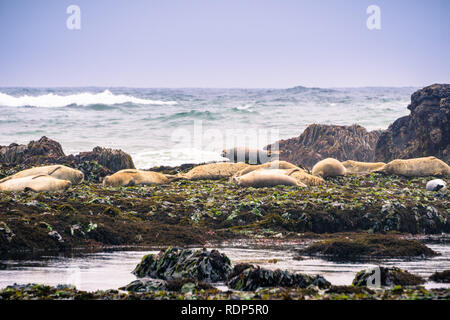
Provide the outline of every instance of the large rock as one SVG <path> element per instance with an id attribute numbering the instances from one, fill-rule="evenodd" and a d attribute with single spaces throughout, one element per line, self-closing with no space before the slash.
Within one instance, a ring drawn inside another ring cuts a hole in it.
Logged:
<path id="1" fill-rule="evenodd" d="M 135 167 L 131 156 L 121 150 L 106 148 L 99 147 L 95 147 L 92 151 L 88 152 L 82 152 L 75 156 L 79 163 L 89 161 L 95 161 L 104 167 L 114 172 L 124 169 L 135 169 Z"/>
<path id="2" fill-rule="evenodd" d="M 422 277 L 409 273 L 409 272 L 396 267 L 389 268 L 387 267 L 379 267 L 380 276 L 380 281 L 379 286 L 386 286 L 390 287 L 398 285 L 407 286 L 412 286 L 419 285 L 425 283 L 425 281 Z M 368 281 L 372 283 L 370 278 L 374 277 L 374 270 L 362 270 L 356 274 L 352 284 L 355 286 L 368 286 Z"/>
<path id="3" fill-rule="evenodd" d="M 306 288 L 309 286 L 316 286 L 320 288 L 328 288 L 331 284 L 320 275 L 312 276 L 292 273 L 286 270 L 280 270 L 278 269 L 274 271 L 261 268 L 260 267 L 247 264 L 237 264 L 234 268 L 229 280 L 228 280 L 227 285 L 232 289 L 244 291 L 254 291 L 260 288 L 270 287 L 301 288 Z"/>
<path id="4" fill-rule="evenodd" d="M 191 279 L 199 281 L 214 282 L 225 281 L 228 277 L 231 271 L 231 266 L 229 258 L 215 250 L 208 251 L 205 249 L 195 251 L 187 249 L 169 247 L 166 251 L 162 251 L 157 255 L 150 254 L 143 257 L 142 261 L 137 266 L 133 272 L 137 277 L 148 277 L 165 280 L 184 279 Z"/>
<path id="5" fill-rule="evenodd" d="M 0 146 L 0 163 L 11 165 L 24 164 L 29 164 L 34 165 L 47 163 L 56 160 L 61 157 L 65 157 L 65 155 L 60 144 L 44 136 L 37 141 L 32 141 L 25 145 L 21 145 L 14 143 L 7 146 Z"/>
<path id="6" fill-rule="evenodd" d="M 450 160 L 450 84 L 434 84 L 415 92 L 411 97 L 411 104 L 407 107 L 411 111 L 410 115 L 397 119 L 394 123 L 390 125 L 387 131 L 383 132 L 378 141 L 375 151 L 375 159 L 378 161 L 388 162 L 394 159 L 402 159 L 432 156 L 439 158 L 448 163 Z"/>
<path id="7" fill-rule="evenodd" d="M 330 125 L 312 124 L 298 137 L 279 141 L 279 159 L 290 162 L 296 165 L 311 167 L 320 160 L 327 158 L 335 158 L 341 161 L 350 160 L 369 162 L 373 161 L 375 147 L 381 132 L 382 131 L 373 131 L 369 132 L 363 127 L 358 125 L 346 126 Z M 266 147 L 274 149 L 274 144 Z"/>

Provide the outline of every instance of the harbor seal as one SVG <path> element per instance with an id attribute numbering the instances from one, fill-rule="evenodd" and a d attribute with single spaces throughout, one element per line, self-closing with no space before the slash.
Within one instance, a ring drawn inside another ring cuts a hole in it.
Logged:
<path id="1" fill-rule="evenodd" d="M 191 180 L 200 180 L 205 179 L 214 180 L 230 178 L 232 176 L 237 172 L 249 166 L 249 165 L 241 162 L 237 163 L 222 162 L 220 163 L 214 163 L 196 166 L 185 174 L 179 174 L 180 178 Z"/>
<path id="2" fill-rule="evenodd" d="M 11 179 L 0 182 L 0 191 L 4 191 L 17 192 L 30 190 L 35 192 L 56 191 L 62 191 L 68 189 L 72 185 L 71 181 L 58 179 L 48 175 L 37 175 L 35 176 L 29 176 L 18 178 Z"/>
<path id="3" fill-rule="evenodd" d="M 147 185 L 158 184 L 165 184 L 177 179 L 176 177 L 162 174 L 158 172 L 138 170 L 134 169 L 123 169 L 109 176 L 106 176 L 103 181 L 103 186 L 113 186 L 111 187 L 120 186 Z"/>
<path id="4" fill-rule="evenodd" d="M 285 172 L 285 170 L 275 169 L 259 169 L 261 170 L 256 170 L 238 177 L 235 177 L 235 181 L 239 186 L 252 187 L 271 187 L 279 185 L 306 187 L 306 185 L 298 181 L 294 178 L 289 175 L 295 171 L 299 169 L 288 170 L 293 172 Z"/>
<path id="5" fill-rule="evenodd" d="M 447 185 L 447 183 L 441 179 L 435 179 L 427 182 L 426 186 L 426 190 L 429 191 L 434 191 L 445 190 Z"/>
<path id="6" fill-rule="evenodd" d="M 328 177 L 338 176 L 342 176 L 346 174 L 346 169 L 342 164 L 341 162 L 333 158 L 327 158 L 323 160 L 322 160 L 315 164 L 313 168 L 312 169 L 312 174 L 316 176 L 319 176 L 323 178 Z"/>
<path id="7" fill-rule="evenodd" d="M 350 160 L 348 160 L 341 163 L 346 169 L 346 173 L 349 174 L 363 174 L 378 170 L 382 168 L 387 163 L 379 162 L 362 162 Z"/>
<path id="8" fill-rule="evenodd" d="M 322 178 L 311 175 L 306 172 L 302 169 L 289 162 L 276 160 L 265 164 L 259 165 L 252 165 L 239 171 L 232 177 L 230 181 L 234 181 L 236 177 L 244 175 L 257 170 L 266 169 L 274 170 L 277 169 L 282 169 L 286 171 L 294 169 L 298 169 L 290 173 L 290 176 L 296 179 L 300 183 L 304 184 L 308 186 L 315 186 L 324 184 L 326 182 Z"/>
<path id="9" fill-rule="evenodd" d="M 233 147 L 235 148 L 225 149 L 222 151 L 221 156 L 227 158 L 232 162 L 243 162 L 251 164 L 261 164 L 269 162 L 271 160 L 272 152 L 269 150 L 264 150 L 246 147 Z"/>
<path id="10" fill-rule="evenodd" d="M 395 174 L 409 177 L 432 176 L 443 176 L 450 177 L 450 167 L 446 163 L 439 159 L 433 156 L 429 156 L 431 157 L 416 158 L 404 160 L 405 159 L 397 159 L 392 161 L 388 163 L 383 167 L 375 172 L 379 172 L 387 174 Z"/>
<path id="11" fill-rule="evenodd" d="M 77 184 L 81 183 L 84 179 L 84 175 L 81 171 L 62 165 L 51 165 L 49 166 L 35 167 L 21 171 L 13 175 L 0 180 L 0 182 L 12 179 L 22 178 L 24 177 L 42 175 L 47 175 L 57 179 L 66 180 L 70 181 L 73 184 Z"/>

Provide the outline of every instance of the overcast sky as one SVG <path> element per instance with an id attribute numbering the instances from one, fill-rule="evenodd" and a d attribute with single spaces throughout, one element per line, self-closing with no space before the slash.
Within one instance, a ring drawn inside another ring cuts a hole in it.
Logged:
<path id="1" fill-rule="evenodd" d="M 140 87 L 251 87 L 269 88 L 301 86 L 330 87 L 366 86 L 424 86 L 433 83 L 450 83 L 450 0 L 388 0 L 341 0 L 134 0 L 130 1 L 96 0 L 0 0 L 0 86 L 117 86 Z M 377 4 L 381 10 L 381 30 L 369 30 L 366 25 L 368 5 Z M 65 24 L 70 15 L 65 10 L 73 4 L 81 8 L 81 30 L 69 30 Z"/>

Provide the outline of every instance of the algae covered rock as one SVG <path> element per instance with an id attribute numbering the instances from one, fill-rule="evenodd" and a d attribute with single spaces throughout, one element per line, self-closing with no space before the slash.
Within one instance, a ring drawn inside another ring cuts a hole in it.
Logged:
<path id="1" fill-rule="evenodd" d="M 284 270 L 280 270 L 278 269 L 274 271 L 261 268 L 260 267 L 247 264 L 239 264 L 234 267 L 227 284 L 230 288 L 243 291 L 253 291 L 259 288 L 271 287 L 300 288 L 306 288 L 312 285 L 321 288 L 326 288 L 330 286 L 330 283 L 321 276 L 317 275 L 315 276 L 311 276 L 303 274 L 297 274 Z"/>
<path id="2" fill-rule="evenodd" d="M 445 270 L 441 272 L 436 272 L 432 274 L 429 278 L 429 280 L 436 282 L 443 283 L 450 283 L 450 268 L 449 270 Z"/>
<path id="3" fill-rule="evenodd" d="M 348 260 L 372 257 L 431 257 L 439 254 L 422 243 L 416 240 L 401 239 L 397 237 L 388 235 L 358 235 L 351 238 L 347 237 L 343 237 L 333 238 L 313 243 L 304 249 L 299 250 L 299 253 L 305 255 L 323 255 L 342 260 Z"/>
<path id="4" fill-rule="evenodd" d="M 396 267 L 389 268 L 385 267 L 380 267 L 376 269 L 378 269 L 380 273 L 380 285 L 390 287 L 399 285 L 404 286 L 410 286 L 419 285 L 425 283 L 425 281 L 422 277 L 415 275 Z M 356 274 L 352 284 L 355 286 L 367 286 L 374 274 L 373 270 L 362 270 Z"/>
<path id="5" fill-rule="evenodd" d="M 164 251 L 162 251 L 157 255 L 150 254 L 145 256 L 132 273 L 139 277 L 149 277 L 166 280 L 183 279 L 191 279 L 199 281 L 214 282 L 225 281 L 228 277 L 231 271 L 231 266 L 229 258 L 225 255 L 216 250 L 209 251 L 204 249 L 194 251 L 189 249 L 177 248 L 170 247 Z"/>

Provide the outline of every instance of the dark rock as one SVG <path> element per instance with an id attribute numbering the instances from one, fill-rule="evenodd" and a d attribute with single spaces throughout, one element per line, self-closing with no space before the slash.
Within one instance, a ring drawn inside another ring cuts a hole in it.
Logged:
<path id="1" fill-rule="evenodd" d="M 27 144 L 29 145 L 19 145 L 14 143 L 7 146 L 0 146 L 0 163 L 13 165 L 22 164 L 29 164 L 33 165 L 53 162 L 57 159 L 65 156 L 61 146 L 59 143 L 44 136 L 37 141 L 32 141 Z"/>
<path id="2" fill-rule="evenodd" d="M 144 280 L 136 280 L 130 283 L 124 287 L 118 288 L 121 290 L 133 292 L 145 292 L 161 290 L 167 290 L 167 286 L 166 281 L 158 279 L 146 279 Z"/>
<path id="3" fill-rule="evenodd" d="M 358 125 L 346 126 L 331 125 L 311 124 L 299 137 L 278 141 L 279 152 L 279 160 L 287 161 L 297 165 L 311 167 L 319 161 L 329 157 L 337 159 L 341 161 L 352 160 L 368 162 L 373 161 L 375 147 L 381 132 L 377 131 L 368 132 L 364 127 Z M 276 144 L 267 146 L 266 148 L 276 150 Z"/>
<path id="4" fill-rule="evenodd" d="M 422 277 L 415 275 L 396 267 L 389 268 L 383 267 L 379 267 L 380 275 L 381 286 L 389 286 L 389 287 L 398 285 L 407 286 L 412 286 L 419 285 L 425 283 L 425 281 Z M 372 275 L 373 277 L 373 270 L 363 270 L 357 273 L 353 281 L 353 285 L 358 287 L 361 286 L 367 286 L 367 282 Z"/>
<path id="5" fill-rule="evenodd" d="M 199 281 L 214 282 L 225 281 L 230 273 L 231 269 L 230 260 L 224 255 L 215 250 L 208 251 L 205 249 L 195 251 L 187 249 L 169 247 L 167 250 L 161 252 L 157 255 L 150 254 L 143 257 L 141 263 L 137 266 L 133 272 L 137 277 L 144 277 L 146 276 L 154 278 L 167 280 L 182 279 L 191 279 Z"/>
<path id="6" fill-rule="evenodd" d="M 449 270 L 445 270 L 441 272 L 436 272 L 432 274 L 429 278 L 429 280 L 436 282 L 443 283 L 450 283 L 450 268 Z"/>
<path id="7" fill-rule="evenodd" d="M 95 161 L 102 166 L 114 172 L 124 169 L 135 169 L 135 167 L 131 156 L 121 150 L 110 149 L 110 148 L 95 147 L 91 152 L 82 152 L 75 156 L 79 163 L 86 162 Z"/>
<path id="8" fill-rule="evenodd" d="M 409 116 L 401 117 L 389 126 L 388 130 L 383 132 L 380 137 L 376 146 L 375 153 L 375 160 L 378 161 L 388 162 L 394 159 L 400 159 L 415 158 L 429 156 L 434 156 L 448 163 L 450 160 L 450 84 L 435 84 L 417 91 L 411 95 L 411 104 L 407 107 L 411 112 Z"/>
<path id="9" fill-rule="evenodd" d="M 278 269 L 274 271 L 261 268 L 260 267 L 246 264 L 239 264 L 235 266 L 227 283 L 230 288 L 243 291 L 253 291 L 259 288 L 270 287 L 282 287 L 289 288 L 293 287 L 300 288 L 306 288 L 312 285 L 321 288 L 327 288 L 331 284 L 320 275 L 312 276 L 301 274 L 295 274 L 285 270 L 280 270 Z"/>
<path id="10" fill-rule="evenodd" d="M 305 249 L 299 250 L 299 253 L 305 255 L 322 255 L 341 260 L 350 260 L 371 257 L 431 257 L 439 254 L 422 243 L 415 240 L 399 239 L 398 237 L 386 235 L 359 235 L 351 238 L 343 237 L 325 240 L 313 243 Z"/>

